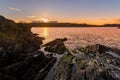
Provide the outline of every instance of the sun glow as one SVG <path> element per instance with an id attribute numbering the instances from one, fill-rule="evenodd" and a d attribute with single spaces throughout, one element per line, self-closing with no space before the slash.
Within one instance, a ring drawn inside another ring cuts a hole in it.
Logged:
<path id="1" fill-rule="evenodd" d="M 45 27 L 43 30 L 43 36 L 46 37 L 48 36 L 48 28 Z"/>
<path id="2" fill-rule="evenodd" d="M 46 23 L 50 21 L 46 18 L 41 18 L 40 20 Z"/>

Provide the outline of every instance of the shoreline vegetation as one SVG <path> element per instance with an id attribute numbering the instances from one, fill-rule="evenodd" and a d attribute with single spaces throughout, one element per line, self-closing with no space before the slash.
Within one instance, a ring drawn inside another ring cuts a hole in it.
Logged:
<path id="1" fill-rule="evenodd" d="M 71 51 L 65 47 L 64 42 L 67 41 L 67 38 L 61 39 L 58 38 L 46 44 L 42 44 L 44 43 L 42 42 L 45 38 L 39 37 L 31 32 L 31 29 L 33 25 L 29 24 L 17 23 L 2 16 L 0 16 L 0 80 L 120 80 L 120 49 L 115 48 L 111 48 L 100 44 L 90 45 L 85 47 L 77 48 Z M 46 75 L 50 72 L 54 65 L 56 65 L 53 70 L 52 72 L 53 72 L 50 76 Z M 57 58 L 56 55 L 62 55 L 60 59 Z M 42 50 L 43 46 L 44 48 L 44 52 Z M 49 53 L 50 54 L 45 54 L 45 53 Z"/>

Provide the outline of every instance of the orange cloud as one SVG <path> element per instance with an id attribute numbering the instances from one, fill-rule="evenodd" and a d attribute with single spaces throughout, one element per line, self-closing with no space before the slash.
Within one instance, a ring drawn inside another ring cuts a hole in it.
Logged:
<path id="1" fill-rule="evenodd" d="M 113 21 L 120 22 L 120 18 L 116 19 L 112 19 L 115 20 Z"/>

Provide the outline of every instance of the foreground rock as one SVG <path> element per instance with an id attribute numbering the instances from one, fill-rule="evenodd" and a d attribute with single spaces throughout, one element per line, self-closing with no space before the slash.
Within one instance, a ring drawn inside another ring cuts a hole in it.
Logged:
<path id="1" fill-rule="evenodd" d="M 32 56 L 32 55 L 25 58 L 25 60 L 14 63 L 10 64 L 12 65 L 5 66 L 0 68 L 0 74 L 3 74 L 0 76 L 0 78 L 1 80 L 5 80 L 6 77 L 3 77 L 6 76 L 7 74 L 8 78 L 6 79 L 11 80 L 9 79 L 14 78 L 14 80 L 35 80 L 33 79 L 38 80 L 43 80 L 45 76 L 46 76 L 50 69 L 56 61 L 56 58 L 49 56 L 45 56 L 43 52 L 39 51 L 35 53 L 36 54 Z M 40 75 L 39 72 L 40 71 L 43 69 L 45 68 L 44 72 L 40 72 L 42 73 Z M 38 79 L 35 79 L 38 74 L 39 74 L 39 77 Z M 46 71 L 48 72 L 45 73 L 45 71 Z M 1 76 L 3 75 L 4 75 L 5 76 Z M 41 77 L 42 75 L 42 79 Z M 46 67 L 47 66 L 49 67 Z"/>
<path id="2" fill-rule="evenodd" d="M 44 80 L 44 79 L 49 71 L 56 61 L 56 58 L 50 55 L 45 55 L 42 51 L 38 50 L 40 49 L 40 45 L 42 45 L 42 41 L 44 38 L 39 37 L 31 32 L 31 27 L 18 23 L 20 24 L 16 24 L 14 21 L 4 18 L 6 17 L 0 16 L 0 80 Z"/>
<path id="3" fill-rule="evenodd" d="M 64 44 L 65 41 L 67 41 L 67 38 L 62 39 L 58 38 L 54 40 L 43 45 L 44 48 L 45 46 L 45 51 L 47 51 L 53 53 L 63 54 L 66 50 L 66 48 Z"/>
<path id="4" fill-rule="evenodd" d="M 61 59 L 61 60 L 58 65 L 55 78 L 53 79 L 56 80 L 120 80 L 120 56 L 118 54 L 120 53 L 115 53 L 120 51 L 120 50 L 115 49 L 104 46 L 105 45 L 95 44 L 97 45 L 90 46 L 84 47 L 86 48 L 81 48 L 73 50 L 72 52 L 68 51 L 68 54 L 64 55 Z"/>

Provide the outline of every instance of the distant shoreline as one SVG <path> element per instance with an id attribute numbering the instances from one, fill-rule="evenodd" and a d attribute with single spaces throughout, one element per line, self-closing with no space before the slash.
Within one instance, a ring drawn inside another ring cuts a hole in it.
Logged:
<path id="1" fill-rule="evenodd" d="M 120 24 L 110 24 L 98 25 L 84 24 L 68 23 L 18 23 L 16 24 L 21 24 L 32 27 L 116 27 L 120 28 Z"/>
<path id="2" fill-rule="evenodd" d="M 107 26 L 103 27 L 105 26 L 100 26 L 96 27 L 98 26 L 88 27 L 89 26 L 81 27 L 82 26 L 78 27 L 71 26 L 67 27 L 62 27 L 58 26 L 60 27 L 56 26 L 58 27 L 48 26 L 31 26 L 34 28 L 39 28 L 37 27 L 42 28 L 46 27 L 51 28 L 109 28 L 111 27 Z M 111 28 L 118 28 L 120 29 L 120 27 L 118 27 L 112 26 Z"/>

